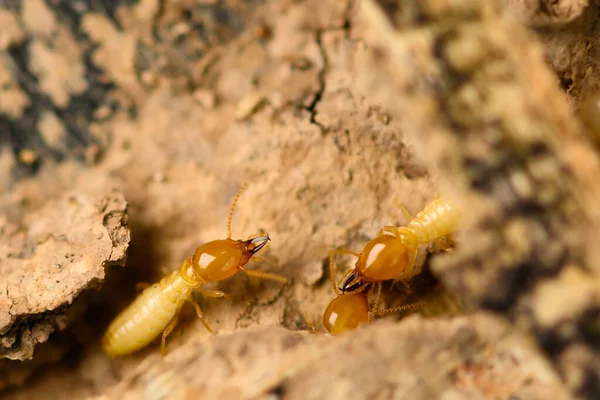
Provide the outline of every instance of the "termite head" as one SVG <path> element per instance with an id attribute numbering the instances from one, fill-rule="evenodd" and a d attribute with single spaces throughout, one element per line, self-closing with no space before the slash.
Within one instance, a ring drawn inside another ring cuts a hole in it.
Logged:
<path id="1" fill-rule="evenodd" d="M 211 282 L 223 280 L 228 278 L 243 270 L 244 267 L 257 252 L 264 248 L 270 239 L 268 235 L 262 235 L 244 241 L 228 239 L 211 241 L 202 245 L 196 249 L 192 258 L 192 267 L 197 276 L 205 282 Z"/>
<path id="2" fill-rule="evenodd" d="M 342 294 L 333 299 L 328 306 L 323 315 L 323 325 L 330 334 L 337 335 L 341 334 L 346 331 L 355 329 L 362 324 L 368 322 L 369 313 L 367 297 L 366 293 L 354 293 L 350 294 Z"/>
<path id="3" fill-rule="evenodd" d="M 247 185 L 244 183 L 234 198 L 229 214 L 227 223 L 228 233 L 227 239 L 214 241 L 206 243 L 197 248 L 192 258 L 192 267 L 197 278 L 204 282 L 213 282 L 223 280 L 228 278 L 243 270 L 245 265 L 252 259 L 256 261 L 255 254 L 265 247 L 270 239 L 267 233 L 254 236 L 245 241 L 232 239 L 231 223 L 236 204 L 242 192 Z"/>
<path id="4" fill-rule="evenodd" d="M 361 278 L 365 283 L 382 281 L 392 279 L 407 273 L 407 267 L 411 265 L 411 258 L 415 253 L 416 249 L 412 244 L 416 239 L 409 238 L 402 236 L 396 236 L 386 233 L 380 234 L 369 242 L 368 242 L 357 260 L 354 270 L 357 276 L 354 280 Z M 353 281 L 349 275 L 348 280 L 349 284 Z M 407 242 L 411 243 L 407 247 Z"/>
<path id="5" fill-rule="evenodd" d="M 338 287 L 340 291 L 344 294 L 349 293 L 354 293 L 359 292 L 363 290 L 366 284 L 363 279 L 361 275 L 356 268 L 348 271 L 342 279 Z"/>

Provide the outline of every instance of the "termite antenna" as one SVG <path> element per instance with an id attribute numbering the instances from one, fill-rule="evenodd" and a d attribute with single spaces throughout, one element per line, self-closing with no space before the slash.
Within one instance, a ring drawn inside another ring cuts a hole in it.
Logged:
<path id="1" fill-rule="evenodd" d="M 247 182 L 244 182 L 240 189 L 238 191 L 234 199 L 229 213 L 227 226 L 228 228 L 228 239 L 231 239 L 232 234 L 231 229 L 231 224 L 234 212 L 237 202 L 246 186 L 247 186 Z"/>

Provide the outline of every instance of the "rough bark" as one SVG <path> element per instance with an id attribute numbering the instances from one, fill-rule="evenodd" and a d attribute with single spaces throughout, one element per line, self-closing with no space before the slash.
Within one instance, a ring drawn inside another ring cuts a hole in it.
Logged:
<path id="1" fill-rule="evenodd" d="M 127 225 L 127 204 L 121 192 L 115 191 L 100 197 L 73 193 L 54 201 L 49 201 L 41 210 L 28 212 L 20 216 L 14 214 L 23 211 L 17 203 L 4 205 L 5 214 L 0 226 L 0 274 L 3 278 L 0 290 L 0 358 L 16 361 L 3 361 L 1 365 L 4 371 L 0 387 L 18 383 L 27 375 L 28 366 L 56 360 L 66 347 L 61 345 L 47 346 L 36 361 L 22 364 L 18 361 L 33 360 L 37 344 L 46 342 L 54 331 L 63 330 L 74 320 L 81 317 L 85 306 L 83 293 L 91 289 L 98 289 L 105 277 L 106 269 L 112 265 L 124 265 L 129 241 L 129 231 Z"/>

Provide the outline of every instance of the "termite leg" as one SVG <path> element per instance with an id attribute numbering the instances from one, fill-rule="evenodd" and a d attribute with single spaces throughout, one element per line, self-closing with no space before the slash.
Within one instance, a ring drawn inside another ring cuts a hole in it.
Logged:
<path id="1" fill-rule="evenodd" d="M 393 281 L 393 287 L 401 291 L 406 295 L 410 295 L 412 292 L 412 290 L 409 284 L 403 279 L 398 279 Z"/>
<path id="2" fill-rule="evenodd" d="M 217 290 L 211 290 L 201 289 L 200 288 L 199 293 L 205 297 L 214 298 L 219 298 L 223 297 L 231 301 L 233 301 L 232 300 L 231 296 L 224 292 Z"/>
<path id="3" fill-rule="evenodd" d="M 423 304 L 421 303 L 412 303 L 406 305 L 395 307 L 379 310 L 375 310 L 374 308 L 371 312 L 376 315 L 381 315 L 398 312 L 404 311 L 406 310 L 418 308 L 423 306 Z"/>
<path id="4" fill-rule="evenodd" d="M 412 276 L 412 271 L 414 267 L 418 254 L 418 247 L 411 252 L 409 259 L 406 269 L 406 271 L 408 271 Z"/>
<path id="5" fill-rule="evenodd" d="M 333 249 L 335 250 L 330 250 L 329 255 L 330 277 L 332 287 L 337 296 L 341 294 L 341 292 L 337 286 L 336 277 L 336 269 L 335 256 L 339 254 L 350 254 L 355 256 L 360 257 L 360 253 L 357 253 L 347 249 Z"/>
<path id="6" fill-rule="evenodd" d="M 377 286 L 377 292 L 375 300 L 372 308 L 370 313 L 369 314 L 369 322 L 373 322 L 372 321 L 377 313 L 379 306 L 381 298 L 382 290 L 382 283 L 378 281 Z"/>
<path id="7" fill-rule="evenodd" d="M 452 237 L 452 235 L 448 235 L 435 239 L 434 242 L 435 244 L 440 250 L 447 251 L 452 248 L 453 243 L 454 241 Z"/>
<path id="8" fill-rule="evenodd" d="M 378 234 L 379 235 L 391 235 L 396 237 L 400 237 L 401 234 L 400 229 L 394 226 L 383 226 L 385 227 L 381 228 Z"/>
<path id="9" fill-rule="evenodd" d="M 309 333 L 313 334 L 318 333 L 318 329 L 312 318 L 308 316 L 307 312 L 303 311 L 300 312 L 300 313 Z"/>
<path id="10" fill-rule="evenodd" d="M 395 197 L 393 201 L 394 205 L 400 210 L 404 217 L 407 221 L 407 223 L 411 221 L 414 217 L 414 215 L 408 210 L 406 206 L 402 203 Z"/>
<path id="11" fill-rule="evenodd" d="M 260 271 L 242 269 L 243 272 L 250 276 L 256 277 L 257 278 L 271 280 L 280 282 L 284 284 L 288 282 L 287 278 L 279 275 Z"/>
<path id="12" fill-rule="evenodd" d="M 190 298 L 188 301 L 193 306 L 198 317 L 208 331 L 212 334 L 214 334 L 214 331 L 206 321 L 203 316 L 202 310 L 197 302 Z"/>
<path id="13" fill-rule="evenodd" d="M 160 350 L 161 354 L 162 357 L 166 356 L 167 353 L 166 348 L 166 339 L 168 335 L 172 332 L 177 324 L 178 320 L 178 317 L 179 309 L 176 314 L 171 321 L 167 326 L 163 332 L 162 334 L 161 341 L 161 346 Z"/>

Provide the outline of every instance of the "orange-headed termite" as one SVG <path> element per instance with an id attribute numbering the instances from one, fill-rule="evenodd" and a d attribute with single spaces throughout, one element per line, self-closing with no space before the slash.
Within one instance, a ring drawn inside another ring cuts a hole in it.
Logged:
<path id="1" fill-rule="evenodd" d="M 145 289 L 130 306 L 120 313 L 109 326 L 103 338 L 103 350 L 112 357 L 131 353 L 146 346 L 162 333 L 161 354 L 166 352 L 166 339 L 176 325 L 181 308 L 186 301 L 193 305 L 198 316 L 208 331 L 213 332 L 204 319 L 200 307 L 192 298 L 192 292 L 196 290 L 206 297 L 223 297 L 227 295 L 221 291 L 201 289 L 205 283 L 224 280 L 242 271 L 251 276 L 279 281 L 286 284 L 287 279 L 278 275 L 257 271 L 245 270 L 244 266 L 251 260 L 257 261 L 255 254 L 263 248 L 270 239 L 266 234 L 253 237 L 245 241 L 231 239 L 231 222 L 236 204 L 246 184 L 244 184 L 238 192 L 232 204 L 228 219 L 228 235 L 226 239 L 208 242 L 198 247 L 191 258 L 186 259 L 179 268 L 164 278 L 160 282 Z"/>
<path id="2" fill-rule="evenodd" d="M 460 215 L 456 209 L 441 197 L 432 202 L 404 227 L 387 226 L 381 229 L 377 236 L 367 243 L 363 251 L 358 253 L 345 249 L 338 249 L 330 251 L 330 278 L 337 297 L 330 302 L 323 315 L 323 325 L 328 332 L 335 334 L 354 329 L 359 325 L 368 322 L 375 316 L 417 307 L 417 303 L 381 310 L 377 310 L 381 292 L 381 282 L 392 279 L 406 281 L 420 272 L 415 263 L 419 245 L 438 240 L 450 235 L 455 231 Z M 335 256 L 342 253 L 355 255 L 358 259 L 354 268 L 347 272 L 338 286 L 335 281 Z M 378 287 L 377 297 L 373 307 L 369 310 L 368 297 L 369 288 L 376 283 Z"/>

